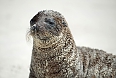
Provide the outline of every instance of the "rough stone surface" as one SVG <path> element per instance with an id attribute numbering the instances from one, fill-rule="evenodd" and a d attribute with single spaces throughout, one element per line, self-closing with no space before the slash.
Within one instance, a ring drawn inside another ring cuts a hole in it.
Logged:
<path id="1" fill-rule="evenodd" d="M 116 78 L 116 56 L 111 54 L 109 54 L 101 50 L 88 48 L 89 47 L 77 47 L 71 33 L 67 23 L 64 17 L 58 12 L 50 10 L 43 10 L 45 11 L 41 11 L 32 18 L 30 22 L 30 30 L 28 34 L 32 36 L 33 38 L 33 46 L 30 69 L 30 73 L 29 78 Z"/>

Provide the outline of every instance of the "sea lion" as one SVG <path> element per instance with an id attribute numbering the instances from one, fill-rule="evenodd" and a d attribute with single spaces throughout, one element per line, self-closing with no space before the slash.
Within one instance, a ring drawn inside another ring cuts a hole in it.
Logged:
<path id="1" fill-rule="evenodd" d="M 38 12 L 30 21 L 30 29 L 29 34 L 32 36 L 33 40 L 33 47 L 31 61 L 30 67 L 30 71 L 29 78 L 116 78 L 116 56 L 111 54 L 109 54 L 104 51 L 96 49 L 92 49 L 87 47 L 77 47 L 74 40 L 67 23 L 63 15 L 62 16 L 59 12 L 51 10 L 45 10 Z"/>

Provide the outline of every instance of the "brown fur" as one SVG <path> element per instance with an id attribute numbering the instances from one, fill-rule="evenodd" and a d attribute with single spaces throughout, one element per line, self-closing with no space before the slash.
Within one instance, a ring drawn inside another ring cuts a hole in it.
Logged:
<path id="1" fill-rule="evenodd" d="M 59 13 L 55 11 L 49 10 L 43 10 L 45 11 L 41 11 L 31 19 L 30 24 L 31 27 L 29 33 L 33 38 L 33 47 L 31 61 L 30 69 L 30 73 L 29 78 L 116 78 L 116 56 L 109 54 L 101 50 L 88 48 L 86 47 L 76 47 L 76 45 L 74 41 L 71 33 L 68 27 L 68 25 L 66 21 L 63 16 Z"/>

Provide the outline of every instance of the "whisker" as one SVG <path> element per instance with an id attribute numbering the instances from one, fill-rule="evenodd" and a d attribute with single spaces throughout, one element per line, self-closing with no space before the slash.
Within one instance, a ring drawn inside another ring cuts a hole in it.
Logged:
<path id="1" fill-rule="evenodd" d="M 26 33 L 26 41 L 30 41 L 31 36 L 31 32 L 29 28 Z"/>

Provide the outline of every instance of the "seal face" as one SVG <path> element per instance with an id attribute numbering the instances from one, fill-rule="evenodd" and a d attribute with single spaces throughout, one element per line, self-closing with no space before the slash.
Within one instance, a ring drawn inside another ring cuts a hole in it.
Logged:
<path id="1" fill-rule="evenodd" d="M 43 43 L 43 47 L 48 46 L 53 43 L 55 42 L 53 41 L 57 39 L 53 39 L 55 38 L 59 38 L 56 40 L 59 40 L 60 39 L 59 36 L 60 36 L 63 29 L 63 28 L 67 26 L 67 25 L 66 21 L 65 21 L 63 16 L 58 12 L 50 10 L 46 10 L 38 12 L 38 14 L 37 14 L 31 19 L 30 24 L 30 33 L 33 38 L 38 39 L 38 40 L 41 45 L 41 47 Z"/>

